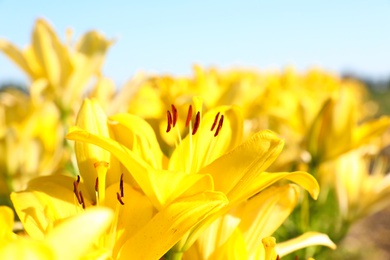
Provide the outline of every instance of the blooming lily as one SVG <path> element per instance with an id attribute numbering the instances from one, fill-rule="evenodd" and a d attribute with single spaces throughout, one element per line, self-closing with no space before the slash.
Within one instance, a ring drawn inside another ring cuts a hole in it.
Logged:
<path id="1" fill-rule="evenodd" d="M 99 208 L 101 209 L 90 209 L 79 215 L 65 220 L 55 228 L 46 234 L 43 239 L 35 239 L 25 236 L 20 236 L 12 232 L 13 224 L 13 212 L 9 207 L 0 206 L 0 259 L 57 259 L 61 260 L 70 259 L 81 259 L 101 234 L 108 228 L 112 220 L 113 214 L 109 209 Z"/>
<path id="2" fill-rule="evenodd" d="M 68 217 L 80 214 L 92 207 L 110 207 L 114 212 L 114 220 L 108 231 L 100 237 L 88 255 L 96 257 L 111 257 L 121 259 L 135 258 L 152 259 L 157 259 L 163 256 L 188 230 L 208 216 L 212 212 L 217 210 L 227 203 L 225 195 L 219 192 L 206 191 L 201 193 L 190 193 L 184 198 L 172 200 L 169 204 L 157 209 L 139 188 L 132 185 L 131 176 L 125 172 L 122 176 L 119 163 L 106 151 L 90 144 L 76 143 L 76 154 L 81 175 L 76 178 L 62 175 L 47 176 L 35 179 L 30 182 L 26 191 L 11 194 L 15 208 L 27 232 L 31 237 L 42 239 Z M 77 120 L 77 125 L 84 127 L 101 135 L 109 135 L 104 113 L 96 102 L 87 100 L 82 107 Z"/>
<path id="3" fill-rule="evenodd" d="M 238 107 L 224 106 L 211 110 L 202 117 L 202 102 L 200 98 L 194 98 L 194 104 L 189 109 L 186 117 L 185 123 L 190 133 L 183 139 L 176 124 L 179 119 L 179 114 L 174 105 L 167 113 L 168 122 L 167 127 L 167 134 L 173 134 L 177 136 L 176 142 L 177 146 L 168 160 L 160 150 L 153 130 L 146 122 L 139 118 L 130 114 L 119 114 L 109 117 L 109 126 L 112 131 L 111 138 L 97 134 L 88 129 L 77 127 L 71 128 L 66 138 L 77 141 L 94 144 L 110 152 L 117 158 L 134 179 L 133 185 L 143 191 L 157 209 L 161 210 L 176 199 L 211 190 L 224 193 L 230 202 L 217 213 L 212 215 L 200 225 L 194 228 L 174 249 L 179 252 L 187 249 L 196 239 L 197 234 L 217 217 L 276 182 L 283 179 L 295 182 L 307 189 L 315 199 L 318 195 L 319 189 L 318 184 L 312 176 L 304 172 L 292 172 L 268 173 L 263 171 L 276 159 L 283 146 L 283 141 L 270 131 L 261 131 L 242 143 L 243 121 Z M 103 121 L 94 126 L 98 128 L 107 123 Z M 88 114 L 90 118 L 97 117 L 93 114 Z"/>

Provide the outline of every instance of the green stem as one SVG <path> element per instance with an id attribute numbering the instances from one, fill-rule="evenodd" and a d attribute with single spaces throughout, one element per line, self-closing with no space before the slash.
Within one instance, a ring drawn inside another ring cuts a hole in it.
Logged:
<path id="1" fill-rule="evenodd" d="M 173 251 L 171 250 L 165 255 L 164 260 L 181 260 L 182 258 L 183 252 Z"/>

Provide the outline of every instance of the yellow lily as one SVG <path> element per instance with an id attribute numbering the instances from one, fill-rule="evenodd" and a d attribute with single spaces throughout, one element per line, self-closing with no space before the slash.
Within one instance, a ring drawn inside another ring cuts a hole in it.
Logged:
<path id="1" fill-rule="evenodd" d="M 333 97 L 326 102 L 320 112 L 317 116 L 308 132 L 307 149 L 312 158 L 312 163 L 318 164 L 333 159 L 342 154 L 366 144 L 383 134 L 390 127 L 390 117 L 384 117 L 358 124 L 358 120 L 361 119 L 358 113 L 358 104 L 353 92 L 348 89 L 343 89 L 338 96 Z"/>
<path id="2" fill-rule="evenodd" d="M 13 212 L 9 207 L 0 206 L 0 259 L 46 259 L 50 260 L 55 259 L 63 260 L 68 259 L 81 259 L 101 234 L 108 228 L 112 220 L 113 215 L 111 211 L 103 208 L 87 210 L 82 214 L 65 220 L 50 232 L 42 239 L 35 239 L 25 236 L 19 236 L 12 232 L 13 222 Z"/>
<path id="3" fill-rule="evenodd" d="M 1 155 L 0 162 L 1 180 L 4 181 L 4 185 L 0 185 L 0 195 L 9 196 L 10 191 L 25 189 L 28 181 L 32 178 L 38 175 L 48 175 L 58 170 L 61 166 L 67 154 L 62 144 L 63 142 L 64 129 L 60 123 L 60 113 L 54 104 L 49 101 L 44 101 L 39 103 L 33 102 L 26 93 L 16 89 L 6 89 L 0 92 L 0 109 L 2 116 L 0 120 L 2 124 L 0 134 L 0 145 Z"/>
<path id="4" fill-rule="evenodd" d="M 107 151 L 92 145 L 80 143 L 76 143 L 76 156 L 78 161 L 81 177 L 75 178 L 60 175 L 37 178 L 30 182 L 27 191 L 12 194 L 11 198 L 17 213 L 29 235 L 35 238 L 42 238 L 68 217 L 82 213 L 86 209 L 95 206 L 105 206 L 111 208 L 115 213 L 113 223 L 109 231 L 100 238 L 89 255 L 94 257 L 101 256 L 123 259 L 129 258 L 157 259 L 163 256 L 188 230 L 227 203 L 226 198 L 222 193 L 206 191 L 201 193 L 188 193 L 185 198 L 173 200 L 169 203 L 157 209 L 150 201 L 137 187 L 132 185 L 131 176 L 126 172 L 122 175 L 119 163 Z M 87 100 L 83 105 L 77 119 L 77 125 L 103 136 L 109 134 L 104 113 L 96 102 Z"/>
<path id="5" fill-rule="evenodd" d="M 285 220 L 288 217 L 298 201 L 299 193 L 299 187 L 293 184 L 277 187 L 270 187 L 250 199 L 242 203 L 214 221 L 200 236 L 194 244 L 184 254 L 184 259 L 255 259 L 274 260 L 277 256 L 281 257 L 301 248 L 314 245 L 324 245 L 334 249 L 335 245 L 326 235 L 313 232 L 307 233 L 295 239 L 278 244 L 276 244 L 275 240 L 271 235 Z"/>
<path id="6" fill-rule="evenodd" d="M 117 158 L 135 180 L 133 185 L 140 188 L 151 201 L 154 206 L 160 210 L 177 198 L 212 190 L 224 193 L 230 202 L 219 213 L 214 215 L 193 230 L 190 235 L 177 246 L 176 250 L 181 251 L 189 247 L 196 238 L 196 234 L 209 222 L 225 212 L 276 182 L 283 179 L 290 180 L 297 183 L 309 191 L 315 199 L 318 195 L 319 189 L 318 184 L 312 176 L 304 172 L 297 172 L 267 173 L 263 171 L 275 160 L 282 148 L 284 142 L 270 131 L 263 131 L 256 134 L 241 144 L 243 123 L 241 115 L 237 107 L 224 106 L 211 110 L 202 117 L 202 100 L 195 97 L 194 104 L 195 118 L 190 111 L 185 120 L 190 132 L 183 140 L 180 135 L 180 131 L 175 124 L 179 118 L 176 108 L 172 105 L 172 112 L 168 112 L 168 133 L 177 136 L 177 146 L 169 159 L 165 158 L 160 149 L 153 130 L 146 122 L 139 118 L 130 114 L 117 114 L 109 118 L 109 125 L 112 130 L 111 138 L 96 134 L 87 129 L 76 127 L 70 129 L 67 139 L 94 144 L 109 151 Z M 86 117 L 93 118 L 97 116 L 91 113 Z M 102 121 L 97 127 L 107 124 Z"/>
<path id="7" fill-rule="evenodd" d="M 386 158 L 373 154 L 377 158 L 373 160 L 371 155 L 369 154 L 368 147 L 364 147 L 349 152 L 338 158 L 333 162 L 329 163 L 323 170 L 333 173 L 334 185 L 336 189 L 341 215 L 349 224 L 361 218 L 373 214 L 389 205 L 390 191 L 390 177 L 386 172 L 388 162 Z"/>
<path id="8" fill-rule="evenodd" d="M 76 43 L 74 48 L 62 43 L 50 25 L 43 19 L 37 19 L 32 35 L 32 43 L 23 50 L 21 50 L 10 42 L 4 39 L 0 39 L 0 50 L 26 73 L 35 84 L 31 87 L 31 92 L 33 96 L 47 98 L 55 101 L 58 106 L 66 112 L 73 109 L 72 105 L 78 106 L 81 102 L 82 94 L 86 90 L 88 82 L 92 76 L 98 74 L 102 65 L 106 51 L 112 42 L 105 39 L 100 33 L 93 31 L 87 33 Z"/>

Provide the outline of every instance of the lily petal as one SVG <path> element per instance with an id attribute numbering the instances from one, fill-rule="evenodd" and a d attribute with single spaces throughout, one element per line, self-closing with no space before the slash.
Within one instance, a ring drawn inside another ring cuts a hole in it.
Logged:
<path id="1" fill-rule="evenodd" d="M 0 39 L 0 50 L 6 55 L 17 65 L 27 74 L 32 78 L 34 78 L 33 76 L 34 74 L 24 56 L 22 52 L 15 46 L 10 42 L 6 40 L 2 39 Z"/>
<path id="2" fill-rule="evenodd" d="M 14 220 L 14 214 L 11 208 L 10 208 L 6 206 L 0 206 L 0 240 L 4 239 L 6 240 L 14 238 L 16 235 L 12 232 Z"/>
<path id="3" fill-rule="evenodd" d="M 98 239 L 107 229 L 110 225 L 113 218 L 113 213 L 111 210 L 104 208 L 89 208 L 83 213 L 65 221 L 56 227 L 53 231 L 49 233 L 45 240 L 57 254 L 57 259 L 61 260 L 74 259 L 80 258 Z"/>
<path id="4" fill-rule="evenodd" d="M 336 249 L 336 245 L 331 241 L 329 237 L 325 234 L 320 233 L 316 232 L 308 232 L 296 238 L 289 240 L 285 242 L 279 243 L 276 246 L 276 252 L 282 257 L 290 253 L 295 251 L 306 247 L 319 245 L 326 246 L 332 249 Z"/>
<path id="5" fill-rule="evenodd" d="M 185 193 L 189 195 L 186 191 L 191 190 L 193 194 L 207 190 L 213 190 L 213 185 L 212 178 L 208 175 L 199 176 L 195 175 L 189 175 L 182 172 L 178 172 L 158 170 L 154 169 L 142 160 L 139 156 L 123 145 L 111 139 L 95 135 L 77 127 L 72 127 L 66 137 L 69 139 L 82 142 L 91 143 L 103 148 L 115 155 L 128 170 L 146 195 L 150 198 L 153 204 L 156 208 L 161 209 L 163 205 L 167 204 L 178 196 Z M 197 185 L 201 183 L 203 185 Z"/>
<path id="6" fill-rule="evenodd" d="M 247 188 L 257 176 L 261 174 L 274 161 L 281 151 L 283 146 L 283 141 L 276 136 L 273 132 L 267 130 L 258 133 L 254 135 L 245 142 L 228 153 L 222 156 L 204 168 L 200 170 L 199 174 L 204 174 L 208 173 L 212 175 L 215 185 L 215 189 L 229 195 L 228 196 L 229 200 Z"/>
<path id="7" fill-rule="evenodd" d="M 137 116 L 132 115 L 127 113 L 117 114 L 109 118 L 112 122 L 110 122 L 110 127 L 113 131 L 115 135 L 115 139 L 120 143 L 124 145 L 137 154 L 146 162 L 154 168 L 157 169 L 162 169 L 163 154 L 159 145 L 154 131 L 150 125 L 145 121 Z"/>
<path id="8" fill-rule="evenodd" d="M 292 184 L 288 184 L 281 187 L 275 187 L 275 186 L 268 188 L 249 200 L 248 200 L 243 203 L 234 211 L 241 220 L 239 228 L 243 234 L 247 247 L 247 252 L 255 252 L 262 239 L 263 238 L 271 236 L 275 231 L 285 220 L 290 214 L 298 202 L 300 188 L 296 185 Z"/>
<path id="9" fill-rule="evenodd" d="M 147 225 L 133 236 L 123 245 L 119 255 L 119 259 L 159 259 L 181 239 L 183 235 L 191 229 L 195 225 L 201 221 L 213 212 L 219 209 L 228 203 L 225 196 L 221 193 L 213 192 L 206 192 L 192 197 L 188 197 L 184 199 L 174 202 L 156 214 Z"/>
<path id="10" fill-rule="evenodd" d="M 25 191 L 14 193 L 11 194 L 11 199 L 14 205 L 16 211 L 25 229 L 30 236 L 37 239 L 43 239 L 46 234 L 57 224 L 62 220 L 78 213 L 82 210 L 77 206 L 75 197 L 72 188 L 73 178 L 61 175 L 56 175 L 54 176 L 46 176 L 33 179 L 29 184 L 29 188 Z M 83 184 L 80 182 L 79 189 L 85 194 L 87 194 Z M 67 189 L 64 183 L 69 183 L 69 188 Z"/>

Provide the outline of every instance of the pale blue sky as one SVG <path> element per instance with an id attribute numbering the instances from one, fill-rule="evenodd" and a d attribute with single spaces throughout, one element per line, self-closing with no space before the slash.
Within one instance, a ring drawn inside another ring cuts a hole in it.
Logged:
<path id="1" fill-rule="evenodd" d="M 127 1 L 123 0 L 107 1 L 96 0 L 68 1 L 34 1 L 0 0 L 0 37 L 5 37 L 21 47 L 30 42 L 30 34 L 36 17 L 44 17 L 50 21 L 63 40 L 67 27 L 73 27 L 76 38 L 90 29 L 97 29 L 110 38 L 118 38 L 108 53 L 103 73 L 121 85 L 138 71 L 169 73 L 176 75 L 187 75 L 191 73 L 191 66 L 195 63 L 206 66 L 215 65 L 222 69 L 226 69 L 239 66 L 259 69 L 282 68 L 288 65 L 295 65 L 300 71 L 314 65 L 339 73 L 350 71 L 377 78 L 387 78 L 390 74 L 390 1 L 339 1 L 335 0 L 321 1 L 281 1 L 224 1 L 220 0 L 176 1 L 172 0 L 158 1 Z M 4 80 L 26 80 L 16 66 L 0 54 L 0 82 Z"/>

